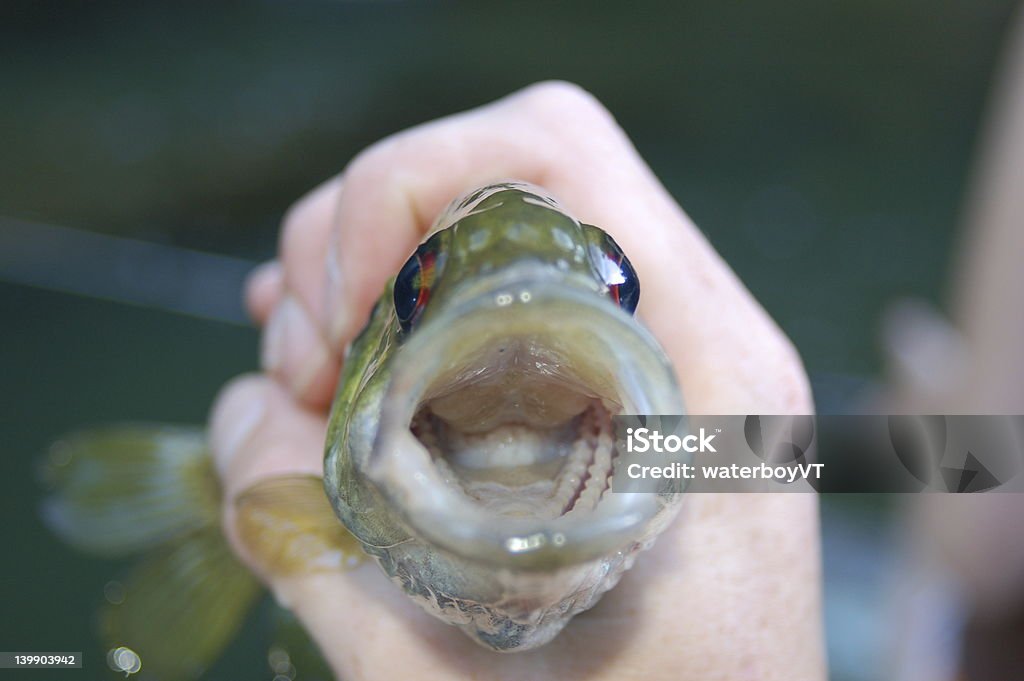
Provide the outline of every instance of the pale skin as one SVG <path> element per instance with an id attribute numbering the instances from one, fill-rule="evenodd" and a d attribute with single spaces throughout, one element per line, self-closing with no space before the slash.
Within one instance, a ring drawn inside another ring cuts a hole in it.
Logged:
<path id="1" fill-rule="evenodd" d="M 385 139 L 358 155 L 343 172 L 298 201 L 285 218 L 278 260 L 255 271 L 245 292 L 252 317 L 263 327 L 263 374 L 239 378 L 225 387 L 211 413 L 211 442 L 226 491 L 225 527 L 237 553 L 300 618 L 340 678 L 495 679 L 825 679 L 817 499 L 812 495 L 697 495 L 686 500 L 678 520 L 596 608 L 576 618 L 555 641 L 536 651 L 502 655 L 480 648 L 455 629 L 423 613 L 371 563 L 349 571 L 285 577 L 269 574 L 238 540 L 233 527 L 233 497 L 260 479 L 292 473 L 321 474 L 327 411 L 345 347 L 357 333 L 387 279 L 395 273 L 448 202 L 465 191 L 502 179 L 521 179 L 545 187 L 576 216 L 611 233 L 633 262 L 643 286 L 639 315 L 671 357 L 692 413 L 811 413 L 813 407 L 805 372 L 794 348 L 647 167 L 609 113 L 591 95 L 570 84 L 545 82 L 473 111 L 432 122 Z"/>

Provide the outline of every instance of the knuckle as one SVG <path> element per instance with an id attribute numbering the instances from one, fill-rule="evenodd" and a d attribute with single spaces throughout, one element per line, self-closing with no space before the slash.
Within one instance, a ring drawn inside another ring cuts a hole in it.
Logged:
<path id="1" fill-rule="evenodd" d="M 390 151 L 394 145 L 394 141 L 401 133 L 380 140 L 365 148 L 356 154 L 348 164 L 343 172 L 344 182 L 347 187 L 357 187 L 364 182 L 374 182 L 387 178 L 389 169 L 394 171 Z"/>
<path id="2" fill-rule="evenodd" d="M 311 197 L 306 196 L 293 204 L 288 208 L 282 220 L 280 248 L 282 255 L 287 254 L 291 247 L 303 231 L 302 226 L 308 222 L 307 218 L 309 214 Z"/>
<path id="3" fill-rule="evenodd" d="M 211 447 L 216 458 L 227 457 L 237 438 L 232 435 L 238 430 L 238 423 L 244 420 L 244 415 L 250 412 L 253 404 L 259 404 L 265 397 L 271 380 L 261 374 L 250 373 L 241 375 L 230 380 L 223 386 L 215 399 L 210 411 L 209 423 Z"/>
<path id="4" fill-rule="evenodd" d="M 537 83 L 529 86 L 521 91 L 522 99 L 527 102 L 544 105 L 555 105 L 581 110 L 602 107 L 595 97 L 581 86 L 573 82 L 558 80 L 551 80 Z"/>
<path id="5" fill-rule="evenodd" d="M 282 227 L 280 248 L 283 260 L 288 260 L 292 256 L 303 252 L 303 247 L 316 242 L 311 236 L 330 223 L 330 218 L 340 197 L 340 178 L 335 176 L 313 189 L 292 205 L 286 212 L 282 222 Z"/>
<path id="6" fill-rule="evenodd" d="M 611 114 L 594 95 L 579 85 L 571 82 L 554 80 L 534 84 L 521 91 L 520 100 L 525 106 L 543 115 L 553 115 L 564 118 L 569 117 L 577 122 L 581 119 L 606 125 L 613 122 Z"/>
<path id="7" fill-rule="evenodd" d="M 246 398 L 254 392 L 263 390 L 267 380 L 263 374 L 253 373 L 245 373 L 232 378 L 221 388 L 214 401 L 214 408 L 213 413 L 214 417 L 218 416 L 218 409 L 228 405 L 240 399 Z"/>

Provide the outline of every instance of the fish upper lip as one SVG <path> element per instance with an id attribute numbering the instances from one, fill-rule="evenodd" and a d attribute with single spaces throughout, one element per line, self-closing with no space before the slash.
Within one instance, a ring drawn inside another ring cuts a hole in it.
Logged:
<path id="1" fill-rule="evenodd" d="M 574 291 L 590 298 L 603 300 L 613 307 L 617 307 L 602 295 L 604 288 L 593 278 L 577 272 L 566 272 L 549 263 L 527 258 L 505 266 L 498 271 L 482 273 L 447 293 L 447 300 L 434 300 L 425 310 L 419 323 L 426 324 L 430 319 L 451 316 L 451 310 L 472 310 L 484 306 L 502 307 L 533 302 L 535 291 Z M 497 300 L 503 293 L 509 296 L 507 302 Z M 523 293 L 527 293 L 527 298 L 523 299 Z"/>

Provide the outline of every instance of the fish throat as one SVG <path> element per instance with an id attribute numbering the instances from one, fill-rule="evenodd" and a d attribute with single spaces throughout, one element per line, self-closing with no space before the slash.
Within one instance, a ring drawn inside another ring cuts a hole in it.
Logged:
<path id="1" fill-rule="evenodd" d="M 429 451 L 440 473 L 456 490 L 488 511 L 500 515 L 551 518 L 592 510 L 609 489 L 615 452 L 610 413 L 600 400 L 595 400 L 584 413 L 560 427 L 542 429 L 522 424 L 507 424 L 485 433 L 466 433 L 438 418 L 427 408 L 420 412 L 413 424 L 413 432 Z"/>
<path id="2" fill-rule="evenodd" d="M 455 386 L 439 386 L 439 395 L 422 400 L 411 423 L 411 431 L 427 450 L 442 477 L 451 488 L 493 514 L 505 516 L 551 519 L 592 511 L 609 491 L 616 451 L 611 417 L 621 409 L 613 397 L 601 395 L 578 379 L 548 372 L 544 364 L 524 357 L 521 350 L 508 350 L 514 343 L 501 347 L 501 354 L 511 359 L 497 368 L 482 368 L 475 380 Z"/>

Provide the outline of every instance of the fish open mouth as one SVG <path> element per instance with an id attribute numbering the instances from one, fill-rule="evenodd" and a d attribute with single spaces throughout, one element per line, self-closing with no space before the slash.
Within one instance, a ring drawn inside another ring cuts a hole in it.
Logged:
<path id="1" fill-rule="evenodd" d="M 437 469 L 452 489 L 496 515 L 551 519 L 592 510 L 609 491 L 616 450 L 611 416 L 620 412 L 621 405 L 608 380 L 587 380 L 586 376 L 599 374 L 601 369 L 549 338 L 549 334 L 519 335 L 498 339 L 495 344 L 480 348 L 465 363 L 435 380 L 419 403 L 409 428 L 430 454 Z"/>
<path id="2" fill-rule="evenodd" d="M 650 504 L 626 498 L 646 495 L 611 492 L 616 449 L 612 417 L 618 414 L 682 414 L 683 407 L 674 376 L 661 349 L 637 321 L 609 301 L 581 287 L 535 276 L 528 270 L 476 290 L 416 330 L 396 356 L 393 377 L 385 400 L 372 475 L 405 513 L 409 525 L 459 549 L 478 541 L 508 548 L 528 536 L 542 543 L 564 541 L 585 525 L 592 536 L 602 533 L 597 522 L 641 522 L 654 508 L 630 515 L 626 506 Z"/>

